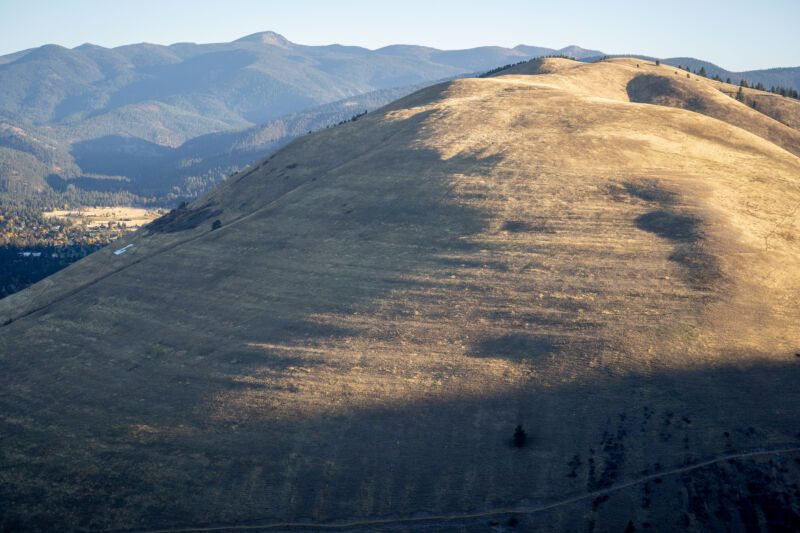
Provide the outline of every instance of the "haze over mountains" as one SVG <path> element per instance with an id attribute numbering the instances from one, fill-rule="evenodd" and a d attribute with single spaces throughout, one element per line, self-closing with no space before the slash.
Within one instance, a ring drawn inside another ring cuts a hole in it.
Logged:
<path id="1" fill-rule="evenodd" d="M 117 190 L 121 182 L 102 183 L 105 176 L 134 178 L 123 187 L 137 194 L 153 195 L 152 183 L 160 185 L 155 195 L 163 195 L 177 186 L 189 192 L 192 186 L 172 177 L 172 169 L 150 160 L 146 180 L 133 161 L 156 159 L 199 135 L 246 128 L 314 107 L 366 93 L 407 86 L 410 93 L 418 84 L 491 68 L 557 50 L 527 47 L 523 50 L 489 47 L 456 51 L 444 51 L 418 46 L 392 46 L 373 51 L 358 47 L 297 45 L 272 32 L 251 35 L 230 43 L 204 44 L 179 43 L 169 46 L 141 44 L 108 49 L 89 44 L 72 49 L 49 45 L 0 58 L 0 115 L 3 125 L 1 158 L 12 171 L 2 174 L 3 187 L 17 194 L 64 186 L 63 180 L 90 177 L 73 183 L 89 188 Z M 396 90 L 383 95 L 375 94 L 365 107 L 375 108 L 398 97 Z M 335 123 L 362 110 L 357 100 L 353 109 L 343 109 Z M 598 53 L 573 47 L 569 52 L 584 56 Z M 216 151 L 224 154 L 231 146 L 222 144 Z"/>
<path id="2" fill-rule="evenodd" d="M 235 527 L 312 530 L 320 527 L 367 531 L 796 531 L 800 526 L 800 217 L 800 102 L 750 89 L 738 102 L 736 87 L 633 58 L 587 63 L 555 58 L 529 61 L 485 78 L 457 79 L 425 88 L 351 122 L 303 136 L 111 248 L 107 247 L 0 303 L 0 494 L 2 527 L 29 530 L 229 530 Z M 511 437 L 519 424 L 529 433 L 526 446 L 514 448 Z"/>
<path id="3" fill-rule="evenodd" d="M 5 202 L 20 201 L 38 205 L 154 202 L 172 206 L 181 198 L 194 197 L 239 169 L 265 155 L 297 135 L 351 118 L 355 114 L 374 109 L 434 81 L 486 70 L 538 56 L 562 54 L 585 60 L 601 57 L 603 52 L 572 46 L 560 49 L 520 45 L 514 48 L 490 47 L 447 51 L 412 45 L 396 45 L 373 50 L 350 46 L 307 46 L 296 44 L 273 32 L 262 32 L 229 43 L 207 44 L 178 43 L 170 46 L 139 44 L 109 49 L 87 44 L 71 49 L 50 45 L 0 57 L 0 199 Z M 745 73 L 748 80 L 783 85 L 800 86 L 800 69 Z"/>

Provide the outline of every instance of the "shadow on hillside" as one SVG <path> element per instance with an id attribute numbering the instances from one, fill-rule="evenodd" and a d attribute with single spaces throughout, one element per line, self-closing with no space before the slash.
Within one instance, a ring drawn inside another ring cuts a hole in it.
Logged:
<path id="1" fill-rule="evenodd" d="M 689 216 L 665 209 L 658 209 L 660 210 L 651 211 L 636 218 L 635 222 L 638 228 L 670 240 L 681 243 L 692 242 L 697 242 L 701 237 L 699 230 L 699 226 L 702 221 L 698 218 L 693 216 Z"/>
<path id="2" fill-rule="evenodd" d="M 187 207 L 184 203 L 166 214 L 154 220 L 145 226 L 146 235 L 157 233 L 174 233 L 195 228 L 201 224 L 223 213 L 221 209 L 214 209 L 214 204 L 195 207 Z"/>
<path id="3" fill-rule="evenodd" d="M 709 252 L 700 228 L 702 221 L 697 217 L 682 214 L 669 210 L 661 209 L 647 213 L 637 217 L 636 223 L 639 228 L 674 242 L 674 247 L 669 259 L 683 267 L 687 281 L 696 289 L 705 290 L 713 290 L 716 284 L 723 277 L 718 258 Z"/>
<path id="4" fill-rule="evenodd" d="M 691 93 L 676 80 L 669 77 L 650 74 L 644 74 L 631 79 L 626 86 L 627 93 L 631 102 L 646 103 L 678 108 L 706 114 L 708 105 L 704 98 Z"/>
<path id="5" fill-rule="evenodd" d="M 686 279 L 694 288 L 701 290 L 712 290 L 723 277 L 718 258 L 710 252 L 707 240 L 703 228 L 705 221 L 699 216 L 690 212 L 679 204 L 679 198 L 671 191 L 664 188 L 656 181 L 646 180 L 636 183 L 624 183 L 623 188 L 627 194 L 651 204 L 652 210 L 637 217 L 634 222 L 638 228 L 673 242 L 673 252 L 669 255 L 669 259 L 683 267 Z"/>
<path id="6" fill-rule="evenodd" d="M 140 138 L 118 135 L 107 135 L 99 138 L 77 142 L 72 145 L 71 154 L 83 172 L 88 173 L 112 176 L 123 176 L 139 181 L 148 177 L 153 166 L 157 164 L 175 150 L 171 148 L 155 144 Z M 130 188 L 135 188 L 135 184 L 129 184 Z"/>
<path id="7" fill-rule="evenodd" d="M 579 354 L 591 354 L 598 353 L 608 346 L 601 333 L 602 323 L 589 320 L 569 319 L 556 319 L 537 316 L 526 317 L 539 326 L 551 326 L 561 331 L 569 327 L 580 329 L 584 332 L 594 330 L 596 334 L 596 338 L 590 340 L 584 339 L 577 339 L 566 332 L 560 334 L 538 334 L 516 333 L 494 337 L 484 337 L 470 344 L 469 356 L 481 358 L 502 358 L 514 361 L 529 361 L 534 363 L 549 360 L 550 357 L 569 358 Z"/>
<path id="8" fill-rule="evenodd" d="M 558 352 L 561 348 L 555 335 L 546 335 L 509 334 L 497 337 L 485 338 L 474 344 L 470 354 L 476 357 L 500 357 L 515 360 L 541 357 Z"/>
<path id="9" fill-rule="evenodd" d="M 541 505 L 582 495 L 725 455 L 797 446 L 800 364 L 788 353 L 786 362 L 688 371 L 657 371 L 650 375 L 600 379 L 571 383 L 536 383 L 517 390 L 497 388 L 479 396 L 466 394 L 446 399 L 409 399 L 400 405 L 360 405 L 355 396 L 348 408 L 315 415 L 266 410 L 257 418 L 243 414 L 235 424 L 199 408 L 210 398 L 230 394 L 309 393 L 289 378 L 267 389 L 256 381 L 233 380 L 214 375 L 187 387 L 183 377 L 154 376 L 133 398 L 149 398 L 146 404 L 125 400 L 112 401 L 102 409 L 66 402 L 49 406 L 47 414 L 17 411 L 20 416 L 33 416 L 41 430 L 3 420 L 4 448 L 15 450 L 14 460 L 2 459 L 3 472 L 20 481 L 0 484 L 0 499 L 16 503 L 3 511 L 0 522 L 4 529 L 43 529 L 76 525 L 88 528 L 150 529 L 269 523 L 283 521 L 324 522 L 431 516 Z M 524 529 L 546 522 L 556 530 L 583 530 L 598 522 L 608 530 L 623 530 L 630 519 L 658 530 L 678 529 L 685 519 L 702 530 L 763 526 L 776 530 L 800 525 L 800 455 L 792 453 L 725 461 L 682 474 L 668 474 L 599 498 L 591 497 L 535 514 L 518 516 Z M 431 526 L 481 530 L 509 516 L 501 512 L 496 515 L 431 522 Z M 331 361 L 288 358 L 281 365 L 316 371 Z M 508 444 L 517 424 L 523 425 L 529 438 L 523 449 Z"/>
<path id="10" fill-rule="evenodd" d="M 68 179 L 63 179 L 60 175 L 52 174 L 45 178 L 48 185 L 55 191 L 61 193 L 66 192 L 70 185 L 78 189 L 86 191 L 105 192 L 120 192 L 129 190 L 131 186 L 130 182 L 125 179 L 105 178 L 107 179 L 100 178 L 80 177 Z"/>

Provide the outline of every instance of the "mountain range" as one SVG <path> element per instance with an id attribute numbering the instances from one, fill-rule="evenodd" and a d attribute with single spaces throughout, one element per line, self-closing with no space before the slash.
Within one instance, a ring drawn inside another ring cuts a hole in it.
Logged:
<path id="1" fill-rule="evenodd" d="M 395 45 L 373 50 L 351 46 L 303 46 L 272 32 L 261 32 L 228 43 L 208 44 L 178 43 L 166 47 L 143 43 L 109 49 L 89 44 L 69 49 L 52 44 L 0 57 L 0 202 L 7 204 L 19 203 L 31 205 L 142 203 L 174 205 L 182 198 L 192 198 L 298 135 L 349 119 L 354 115 L 377 108 L 433 82 L 483 71 L 539 56 L 564 55 L 588 61 L 603 57 L 602 52 L 573 46 L 559 49 L 521 45 L 514 48 L 484 47 L 462 50 L 440 50 L 423 46 Z M 741 74 L 768 85 L 778 72 L 760 71 Z M 780 84 L 794 85 L 800 69 L 783 69 Z"/>

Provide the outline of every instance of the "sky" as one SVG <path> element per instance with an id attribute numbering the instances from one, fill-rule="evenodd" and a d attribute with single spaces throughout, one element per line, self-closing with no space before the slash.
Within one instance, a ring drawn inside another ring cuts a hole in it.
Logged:
<path id="1" fill-rule="evenodd" d="M 633 53 L 663 58 L 688 56 L 704 59 L 732 71 L 800 66 L 800 0 L 767 0 L 760 2 L 733 0 L 672 0 L 540 1 L 406 0 L 399 1 L 325 0 L 0 0 L 0 55 L 48 44 L 57 44 L 71 48 L 87 42 L 108 47 L 141 42 L 168 44 L 179 42 L 227 42 L 252 33 L 272 30 L 299 44 L 317 45 L 337 43 L 373 49 L 390 44 L 419 44 L 444 49 L 457 49 L 488 45 L 511 47 L 520 44 L 558 48 L 573 44 L 611 54 Z"/>

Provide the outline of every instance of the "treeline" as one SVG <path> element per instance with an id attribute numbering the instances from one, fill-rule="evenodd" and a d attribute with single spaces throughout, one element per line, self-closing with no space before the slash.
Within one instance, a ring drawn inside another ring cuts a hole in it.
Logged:
<path id="1" fill-rule="evenodd" d="M 0 298 L 13 294 L 62 269 L 79 259 L 99 249 L 101 244 L 89 245 L 18 247 L 10 245 L 0 246 Z"/>
<path id="2" fill-rule="evenodd" d="M 524 60 L 514 63 L 507 64 L 490 70 L 483 73 L 477 76 L 479 78 L 485 78 L 502 71 L 509 69 L 518 65 L 532 61 L 538 59 L 556 58 L 567 59 L 577 61 L 574 57 L 562 54 L 555 54 L 553 55 L 541 56 L 533 58 L 528 60 Z"/>
<path id="3" fill-rule="evenodd" d="M 499 67 L 494 68 L 483 73 L 478 76 L 480 78 L 485 78 L 497 73 L 527 62 L 529 60 L 525 60 L 514 63 L 507 64 Z"/>
<path id="4" fill-rule="evenodd" d="M 790 87 L 772 86 L 769 91 L 772 93 L 782 95 L 780 96 L 789 97 L 795 99 L 800 99 L 800 93 L 795 89 Z"/>
<path id="5" fill-rule="evenodd" d="M 153 196 L 144 197 L 128 191 L 118 191 L 112 192 L 106 191 L 84 190 L 69 184 L 61 191 L 45 188 L 39 191 L 34 190 L 30 187 L 9 187 L 0 192 L 0 213 L 10 210 L 32 208 L 40 212 L 52 209 L 63 208 L 65 204 L 73 207 L 82 206 L 131 206 L 154 207 L 166 207 L 175 201 L 170 198 L 161 198 Z"/>
<path id="6" fill-rule="evenodd" d="M 337 126 L 340 125 L 351 122 L 355 122 L 356 121 L 361 117 L 367 114 L 367 110 L 364 111 L 353 115 L 351 118 L 347 119 L 341 121 L 336 124 Z M 330 127 L 332 126 L 328 126 L 328 128 Z M 311 131 L 308 132 L 311 133 Z"/>
<path id="7" fill-rule="evenodd" d="M 740 81 L 739 86 L 743 88 L 748 88 L 763 91 L 767 91 L 774 94 L 795 99 L 800 99 L 800 93 L 795 89 L 790 87 L 772 86 L 768 89 L 761 82 L 753 83 L 749 83 L 746 79 L 742 78 Z M 703 77 L 709 77 L 704 67 L 702 67 L 698 70 L 694 70 L 694 74 Z M 718 81 L 723 82 L 722 78 L 717 72 L 711 79 Z M 691 72 L 692 72 L 690 68 L 679 65 L 677 68 Z M 725 83 L 732 84 L 731 78 L 727 77 L 724 81 Z M 743 101 L 740 97 L 736 99 Z M 739 94 L 743 93 L 740 89 Z"/>

